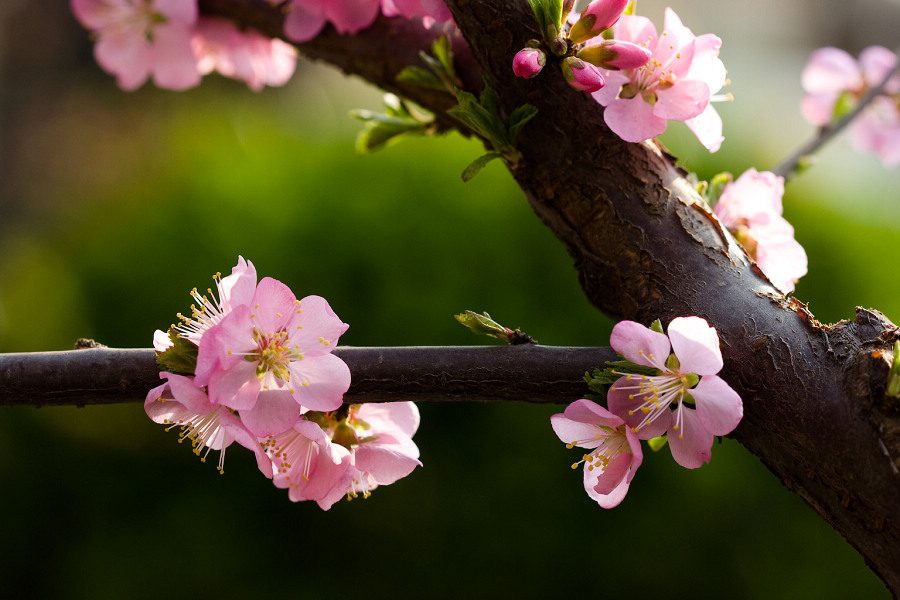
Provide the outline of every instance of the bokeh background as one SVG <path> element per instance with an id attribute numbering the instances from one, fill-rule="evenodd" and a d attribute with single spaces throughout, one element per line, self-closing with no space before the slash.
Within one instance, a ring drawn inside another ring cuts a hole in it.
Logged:
<path id="1" fill-rule="evenodd" d="M 79 336 L 117 347 L 148 347 L 155 328 L 164 328 L 189 305 L 188 289 L 207 286 L 214 271 L 228 272 L 240 253 L 302 295 L 323 294 L 350 327 L 341 343 L 358 346 L 481 344 L 451 318 L 463 309 L 487 310 L 506 325 L 521 327 L 548 345 L 606 345 L 612 323 L 586 303 L 564 249 L 532 214 L 521 193 L 498 163 L 464 185 L 458 174 L 482 150 L 454 134 L 438 139 L 413 139 L 368 157 L 353 153 L 358 124 L 347 117 L 349 108 L 379 108 L 380 93 L 317 64 L 302 63 L 288 87 L 255 94 L 239 83 L 210 77 L 196 90 L 178 94 L 150 88 L 124 94 L 92 61 L 89 40 L 63 4 L 6 0 L 0 9 L 0 352 L 70 349 Z M 419 443 L 424 468 L 364 501 L 341 502 L 325 513 L 310 503 L 294 504 L 257 473 L 249 452 L 230 451 L 224 477 L 147 419 L 139 404 L 83 408 L 2 409 L 0 418 L 0 596 L 12 598 L 315 597 L 495 597 L 608 596 L 675 598 L 877 598 L 889 595 L 857 553 L 747 452 L 729 439 L 715 448 L 712 463 L 697 471 L 679 469 L 667 452 L 647 457 L 624 504 L 607 512 L 590 502 L 570 464 L 579 457 L 556 440 L 547 419 L 563 406 L 452 404 L 423 404 Z M 712 157 L 677 123 L 663 139 L 685 166 L 706 178 L 718 170 L 769 169 L 813 133 L 798 112 L 800 70 L 813 48 L 836 44 L 855 54 L 870 43 L 896 47 L 900 6 L 885 0 L 761 2 L 683 0 L 674 7 L 694 33 L 717 32 L 736 101 L 720 106 L 727 142 Z M 810 257 L 810 271 L 796 290 L 822 322 L 852 317 L 854 305 L 873 307 L 900 319 L 895 257 L 900 238 L 899 174 L 884 170 L 875 157 L 856 155 L 843 137 L 821 152 L 818 166 L 789 185 L 784 207 Z M 661 24 L 664 2 L 640 0 L 639 11 Z"/>

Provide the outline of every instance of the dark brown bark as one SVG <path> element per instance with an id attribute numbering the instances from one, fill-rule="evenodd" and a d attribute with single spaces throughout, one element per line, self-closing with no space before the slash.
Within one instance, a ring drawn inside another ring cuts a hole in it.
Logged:
<path id="1" fill-rule="evenodd" d="M 700 315 L 719 330 L 726 366 L 721 375 L 741 394 L 746 416 L 732 436 L 758 456 L 768 468 L 856 547 L 896 596 L 900 590 L 900 407 L 883 393 L 897 328 L 878 312 L 859 309 L 855 321 L 820 325 L 802 303 L 779 294 L 710 213 L 671 158 L 655 143 L 627 144 L 609 132 L 602 120 L 602 109 L 586 95 L 570 90 L 552 63 L 533 81 L 514 78 L 510 66 L 513 54 L 537 34 L 527 3 L 504 0 L 447 0 L 469 49 L 457 37 L 458 65 L 465 87 L 475 91 L 483 74 L 494 84 L 506 115 L 527 100 L 540 110 L 523 131 L 517 147 L 523 157 L 512 172 L 538 216 L 567 247 L 577 266 L 585 293 L 598 308 L 615 317 L 647 322 L 660 317 L 664 323 L 680 315 Z M 301 48 L 303 52 L 416 101 L 435 112 L 445 127 L 454 123 L 443 113 L 453 102 L 451 95 L 398 84 L 394 78 L 404 65 L 419 63 L 416 53 L 437 35 L 405 21 L 380 18 L 374 27 L 350 38 L 329 30 Z M 280 9 L 260 0 L 201 0 L 201 9 L 275 35 L 280 34 L 283 17 Z"/>

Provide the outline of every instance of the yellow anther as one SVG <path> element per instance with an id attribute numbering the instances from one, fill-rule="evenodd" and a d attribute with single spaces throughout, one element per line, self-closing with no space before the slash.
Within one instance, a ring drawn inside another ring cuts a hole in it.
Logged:
<path id="1" fill-rule="evenodd" d="M 578 467 L 578 463 L 573 463 L 571 466 L 572 469 L 576 469 Z"/>

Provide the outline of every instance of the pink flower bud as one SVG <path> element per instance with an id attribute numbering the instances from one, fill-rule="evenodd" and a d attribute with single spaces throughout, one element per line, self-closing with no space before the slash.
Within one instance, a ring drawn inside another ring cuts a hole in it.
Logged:
<path id="1" fill-rule="evenodd" d="M 628 4 L 628 0 L 596 0 L 588 5 L 582 13 L 580 18 L 572 27 L 569 34 L 569 38 L 572 42 L 581 43 L 601 33 L 615 24 Z"/>
<path id="2" fill-rule="evenodd" d="M 605 80 L 599 69 L 593 65 L 578 58 L 574 57 L 568 57 L 562 63 L 563 74 L 569 85 L 578 90 L 590 93 L 598 91 L 605 85 Z"/>
<path id="3" fill-rule="evenodd" d="M 648 48 L 631 42 L 615 40 L 604 40 L 598 43 L 588 43 L 576 56 L 598 67 L 611 70 L 634 69 L 645 65 L 653 54 Z"/>
<path id="4" fill-rule="evenodd" d="M 536 48 L 524 48 L 515 55 L 512 66 L 515 75 L 524 78 L 531 78 L 537 75 L 542 69 L 546 62 L 546 55 L 544 51 Z"/>

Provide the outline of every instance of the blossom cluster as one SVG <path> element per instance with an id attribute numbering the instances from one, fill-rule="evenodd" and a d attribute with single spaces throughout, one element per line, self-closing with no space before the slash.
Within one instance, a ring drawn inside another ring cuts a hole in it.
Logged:
<path id="1" fill-rule="evenodd" d="M 351 2 L 344 0 L 291 0 L 287 5 L 288 12 L 284 26 L 285 35 L 290 39 L 301 43 L 311 40 L 319 34 L 328 22 L 340 33 L 352 35 L 372 25 L 380 12 L 389 17 L 402 17 L 408 19 L 422 18 L 425 25 L 430 26 L 437 22 L 445 22 L 451 20 L 451 15 L 443 0 L 355 0 Z"/>
<path id="2" fill-rule="evenodd" d="M 255 92 L 266 86 L 281 86 L 293 75 L 296 64 L 296 52 L 292 46 L 280 40 L 269 38 L 251 30 L 241 31 L 229 22 L 221 19 L 199 16 L 197 0 L 70 0 L 73 13 L 82 25 L 91 31 L 96 40 L 94 54 L 99 66 L 116 77 L 118 86 L 126 90 L 136 90 L 150 77 L 157 87 L 174 90 L 184 90 L 198 85 L 203 75 L 216 71 L 224 76 L 244 81 Z"/>
<path id="3" fill-rule="evenodd" d="M 396 481 L 420 465 L 417 448 L 411 439 L 419 424 L 418 410 L 411 401 L 378 405 L 344 405 L 343 396 L 350 386 L 350 369 L 332 350 L 348 326 L 339 319 L 324 299 L 316 295 L 298 299 L 285 284 L 268 277 L 258 281 L 253 263 L 240 258 L 229 277 L 216 277 L 217 291 L 202 295 L 194 288 L 192 312 L 167 332 L 157 331 L 153 339 L 165 383 L 148 392 L 144 410 L 153 421 L 181 429 L 180 440 L 188 439 L 194 450 L 204 460 L 211 450 L 219 451 L 218 471 L 224 472 L 225 449 L 234 442 L 254 452 L 260 471 L 280 488 L 287 488 L 292 501 L 314 500 L 325 510 L 342 497 L 367 496 L 373 488 Z"/>
<path id="4" fill-rule="evenodd" d="M 695 36 L 680 20 L 673 10 L 666 8 L 664 29 L 659 34 L 651 21 L 645 17 L 622 13 L 629 2 L 625 0 L 595 0 L 579 15 L 574 13 L 569 20 L 567 53 L 561 63 L 566 80 L 575 88 L 592 94 L 593 98 L 604 107 L 604 120 L 611 130 L 627 142 L 640 142 L 663 134 L 670 120 L 683 121 L 711 153 L 717 151 L 723 142 L 722 121 L 711 103 L 732 98 L 718 93 L 727 82 L 726 70 L 718 55 L 722 40 L 713 34 Z M 516 54 L 513 63 L 514 72 L 521 77 L 535 77 L 546 63 L 548 54 L 534 44 Z"/>
<path id="5" fill-rule="evenodd" d="M 784 293 L 793 291 L 797 280 L 807 273 L 808 261 L 804 248 L 794 239 L 794 229 L 782 215 L 782 199 L 784 192 L 784 178 L 769 172 L 759 172 L 752 167 L 734 181 L 725 185 L 713 211 L 720 221 L 734 236 L 773 284 Z"/>
<path id="6" fill-rule="evenodd" d="M 803 71 L 801 80 L 805 95 L 801 102 L 801 111 L 806 120 L 817 126 L 824 126 L 852 111 L 871 90 L 881 84 L 896 67 L 898 58 L 894 53 L 882 46 L 871 46 L 864 49 L 857 60 L 843 50 L 832 47 L 821 48 L 812 53 Z M 895 75 L 889 79 L 884 87 L 849 126 L 851 141 L 857 150 L 876 154 L 889 169 L 900 164 L 900 77 Z"/>
<path id="7" fill-rule="evenodd" d="M 651 447 L 658 447 L 663 435 L 677 464 L 687 468 L 697 468 L 709 461 L 714 437 L 728 434 L 735 429 L 744 414 L 740 396 L 717 374 L 723 366 L 717 331 L 702 318 L 691 316 L 672 319 L 666 336 L 657 322 L 652 329 L 631 321 L 622 321 L 613 328 L 610 341 L 612 346 L 624 359 L 613 364 L 604 374 L 614 380 L 607 393 L 607 409 L 588 399 L 578 400 L 551 418 L 552 428 L 569 449 L 576 446 L 590 450 L 573 468 L 583 463 L 584 487 L 589 496 L 604 508 L 614 507 L 622 501 L 643 458 L 640 440 L 650 440 Z"/>

